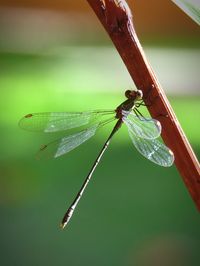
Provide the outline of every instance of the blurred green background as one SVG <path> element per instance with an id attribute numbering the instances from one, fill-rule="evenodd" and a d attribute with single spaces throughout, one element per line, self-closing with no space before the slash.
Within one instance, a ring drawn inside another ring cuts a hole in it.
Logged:
<path id="1" fill-rule="evenodd" d="M 18 121 L 24 115 L 31 112 L 54 111 L 80 111 L 96 109 L 113 109 L 124 100 L 124 91 L 135 87 L 128 74 L 125 67 L 86 1 L 20 1 L 1 1 L 0 10 L 0 86 L 1 90 L 0 103 L 0 125 L 1 129 L 0 156 L 0 209 L 1 213 L 0 226 L 0 264 L 8 266 L 39 265 L 109 265 L 121 266 L 182 265 L 200 265 L 200 219 L 199 214 L 175 166 L 167 169 L 155 165 L 143 158 L 134 148 L 124 126 L 113 139 L 74 215 L 67 228 L 63 232 L 59 227 L 60 220 L 78 190 L 109 133 L 113 125 L 108 125 L 93 138 L 65 156 L 55 160 L 35 160 L 35 154 L 41 144 L 54 139 L 54 135 L 48 135 L 26 132 L 18 128 Z M 199 73 L 200 63 L 199 28 L 172 3 L 168 1 L 139 1 L 128 1 L 134 12 L 134 21 L 138 34 L 147 56 L 167 94 L 181 124 L 198 157 L 200 153 L 199 138 L 200 134 L 199 123 L 200 104 L 199 86 L 200 82 Z M 147 113 L 143 107 L 142 112 Z"/>

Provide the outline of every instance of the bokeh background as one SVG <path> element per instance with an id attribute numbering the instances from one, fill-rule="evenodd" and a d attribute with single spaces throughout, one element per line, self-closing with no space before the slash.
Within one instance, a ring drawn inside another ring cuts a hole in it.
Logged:
<path id="1" fill-rule="evenodd" d="M 96 109 L 113 109 L 123 101 L 125 89 L 135 88 L 123 63 L 93 12 L 85 1 L 15 0 L 1 0 L 0 5 L 0 126 L 1 130 L 0 155 L 0 264 L 8 266 L 72 265 L 144 266 L 159 265 L 169 266 L 176 265 L 184 266 L 200 264 L 200 219 L 199 214 L 175 166 L 165 169 L 150 163 L 135 151 L 124 126 L 116 135 L 97 169 L 89 186 L 66 230 L 60 230 L 59 224 L 63 214 L 75 195 L 111 129 L 112 125 L 105 127 L 92 139 L 62 158 L 54 160 L 35 160 L 35 154 L 41 143 L 45 143 L 55 138 L 55 136 L 25 132 L 18 127 L 18 121 L 24 115 L 31 112 L 54 111 L 80 111 Z M 199 138 L 200 134 L 199 122 L 200 48 L 199 27 L 169 0 L 153 1 L 129 0 L 133 15 L 135 27 L 147 57 L 164 89 L 198 158 L 200 154 Z"/>

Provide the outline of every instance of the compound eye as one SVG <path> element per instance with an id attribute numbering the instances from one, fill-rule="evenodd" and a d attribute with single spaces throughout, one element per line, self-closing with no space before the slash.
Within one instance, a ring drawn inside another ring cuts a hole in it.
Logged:
<path id="1" fill-rule="evenodd" d="M 143 92 L 140 90 L 138 90 L 137 93 L 137 99 L 139 100 L 143 98 Z"/>
<path id="2" fill-rule="evenodd" d="M 126 98 L 128 98 L 128 100 L 131 96 L 131 90 L 126 90 L 125 93 Z"/>

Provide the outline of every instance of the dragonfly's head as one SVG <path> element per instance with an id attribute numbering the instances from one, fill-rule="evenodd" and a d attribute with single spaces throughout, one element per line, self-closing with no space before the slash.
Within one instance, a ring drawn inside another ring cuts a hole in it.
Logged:
<path id="1" fill-rule="evenodd" d="M 143 98 L 143 94 L 141 90 L 133 91 L 135 90 L 128 90 L 125 92 L 125 96 L 129 99 L 137 100 L 141 100 Z"/>

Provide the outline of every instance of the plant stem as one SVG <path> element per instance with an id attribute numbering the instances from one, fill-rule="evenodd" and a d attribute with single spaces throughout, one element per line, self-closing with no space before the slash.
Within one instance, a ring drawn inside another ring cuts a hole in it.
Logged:
<path id="1" fill-rule="evenodd" d="M 151 116 L 159 120 L 162 126 L 162 137 L 166 145 L 173 151 L 175 158 L 175 164 L 179 172 L 199 211 L 200 211 L 200 168 L 199 163 L 178 121 L 168 100 L 151 67 L 147 61 L 143 50 L 134 29 L 131 12 L 125 0 L 87 0 L 112 40 L 131 76 L 137 88 L 143 91 L 144 96 L 144 100 L 147 105 Z M 150 91 L 151 102 L 150 106 L 148 99 L 148 97 Z"/>

